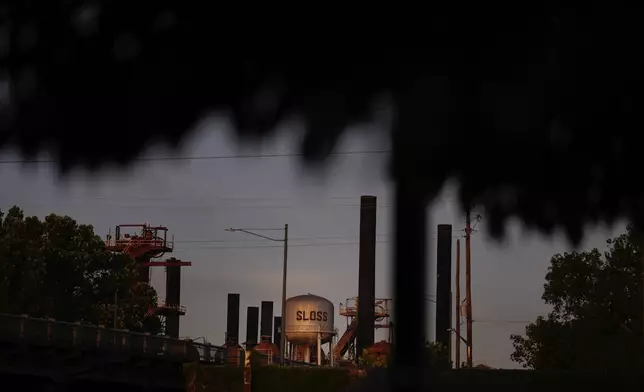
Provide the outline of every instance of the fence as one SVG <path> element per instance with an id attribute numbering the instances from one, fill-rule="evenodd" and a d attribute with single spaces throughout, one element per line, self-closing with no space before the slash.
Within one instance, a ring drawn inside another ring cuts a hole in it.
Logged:
<path id="1" fill-rule="evenodd" d="M 79 323 L 70 323 L 47 319 L 31 318 L 25 315 L 14 315 L 0 314 L 0 341 L 15 342 L 27 342 L 32 345 L 57 347 L 62 348 L 74 348 L 82 350 L 95 350 L 122 353 L 132 356 L 151 357 L 162 357 L 167 360 L 181 362 L 196 361 L 198 357 L 193 343 L 187 341 L 152 335 L 144 333 L 135 333 L 125 330 L 108 329 L 103 326 L 83 325 Z"/>

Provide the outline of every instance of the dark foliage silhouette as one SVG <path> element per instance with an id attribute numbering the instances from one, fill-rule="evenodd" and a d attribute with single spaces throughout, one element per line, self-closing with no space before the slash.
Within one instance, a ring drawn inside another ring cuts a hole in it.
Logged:
<path id="1" fill-rule="evenodd" d="M 612 220 L 625 215 L 640 223 L 643 218 L 642 188 L 630 179 L 640 144 L 635 132 L 643 123 L 640 115 L 642 59 L 632 46 L 642 29 L 637 12 L 617 7 L 572 9 L 555 8 L 511 18 L 496 11 L 434 15 L 423 24 L 424 37 L 440 37 L 440 41 L 425 38 L 418 47 L 408 40 L 405 50 L 387 45 L 396 35 L 372 50 L 359 45 L 366 36 L 308 35 L 306 45 L 291 47 L 274 45 L 274 28 L 250 39 L 232 42 L 236 35 L 204 6 L 178 2 L 114 2 L 98 1 L 11 2 L 1 9 L 4 45 L 0 64 L 11 86 L 11 102 L 2 109 L 1 146 L 17 146 L 28 156 L 46 148 L 56 154 L 62 168 L 133 160 L 150 142 L 160 141 L 176 145 L 201 117 L 213 109 L 230 113 L 240 136 L 248 138 L 270 135 L 275 124 L 286 115 L 301 115 L 307 127 L 302 149 L 307 159 L 319 159 L 329 153 L 346 126 L 367 119 L 372 99 L 383 93 L 389 94 L 405 127 L 413 129 L 413 141 L 399 146 L 405 172 L 392 171 L 394 176 L 413 176 L 426 198 L 434 196 L 450 176 L 460 181 L 463 205 L 476 202 L 485 206 L 494 234 L 502 234 L 504 218 L 517 214 L 526 224 L 548 231 L 561 224 L 574 242 L 580 240 L 584 221 Z M 387 35 L 374 28 L 368 32 L 374 41 Z"/>
<path id="2" fill-rule="evenodd" d="M 127 255 L 114 253 L 106 249 L 103 240 L 94 233 L 92 226 L 79 224 L 70 217 L 50 214 L 42 221 L 36 217 L 25 217 L 21 209 L 15 206 L 5 213 L 0 210 L 0 287 L 0 313 L 17 314 L 26 314 L 32 317 L 53 318 L 60 321 L 76 322 L 113 327 L 115 311 L 117 327 L 133 331 L 157 334 L 162 330 L 159 317 L 145 317 L 145 313 L 157 303 L 157 292 L 147 283 L 135 284 L 137 276 L 137 264 Z M 118 305 L 115 310 L 115 294 Z"/>
<path id="3" fill-rule="evenodd" d="M 608 249 L 605 253 L 595 249 L 588 251 L 553 255 L 547 275 L 543 299 L 554 308 L 547 318 L 541 317 L 526 327 L 526 336 L 516 335 L 511 336 L 515 350 L 511 357 L 526 367 L 541 370 L 610 370 L 614 371 L 630 369 L 636 371 L 640 369 L 644 358 L 642 347 L 642 252 L 641 247 L 643 237 L 630 226 L 626 233 L 616 238 L 607 240 Z"/>

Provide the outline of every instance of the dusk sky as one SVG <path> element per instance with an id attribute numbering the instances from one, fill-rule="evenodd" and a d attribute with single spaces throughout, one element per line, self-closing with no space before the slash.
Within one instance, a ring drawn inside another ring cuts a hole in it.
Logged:
<path id="1" fill-rule="evenodd" d="M 174 257 L 193 262 L 193 266 L 182 269 L 182 303 L 188 309 L 181 321 L 181 336 L 204 337 L 213 344 L 224 344 L 227 293 L 241 293 L 240 336 L 245 336 L 246 306 L 259 306 L 261 300 L 273 300 L 275 316 L 281 312 L 282 244 L 223 230 L 229 227 L 280 228 L 288 222 L 290 234 L 287 296 L 311 293 L 325 297 L 336 305 L 335 324 L 342 334 L 347 324 L 337 313 L 339 303 L 357 295 L 358 259 L 359 205 L 361 194 L 378 196 L 376 297 L 391 297 L 390 276 L 392 229 L 392 200 L 386 171 L 387 153 L 357 153 L 388 149 L 374 128 L 348 134 L 336 150 L 356 153 L 331 157 L 325 177 L 305 177 L 298 157 L 288 155 L 298 151 L 296 132 L 283 132 L 259 148 L 240 150 L 225 121 L 212 117 L 189 139 L 178 157 L 209 157 L 213 159 L 145 161 L 136 163 L 125 173 L 109 170 L 99 174 L 76 173 L 63 181 L 51 164 L 28 165 L 28 170 L 17 164 L 0 163 L 0 209 L 5 210 L 15 204 L 23 208 L 26 214 L 42 217 L 49 213 L 69 215 L 79 222 L 94 225 L 96 233 L 103 237 L 118 224 L 141 223 L 167 226 L 175 239 Z M 510 334 L 523 332 L 526 324 L 549 310 L 541 298 L 546 271 L 551 255 L 571 249 L 562 235 L 549 238 L 523 232 L 519 224 L 511 223 L 508 239 L 502 245 L 489 240 L 482 222 L 472 238 L 472 267 L 474 362 L 496 367 L 518 367 L 510 359 L 512 348 Z M 428 238 L 431 287 L 435 291 L 435 236 L 437 224 L 452 224 L 455 231 L 464 228 L 464 217 L 457 211 L 454 197 L 447 190 L 432 208 Z M 580 248 L 605 247 L 605 239 L 624 230 L 624 224 L 610 229 L 600 228 L 592 231 Z M 158 268 L 152 271 L 152 283 L 164 299 L 164 269 Z M 267 158 L 214 159 L 248 154 L 273 154 Z M 151 149 L 147 157 L 172 157 L 167 150 Z M 434 307 L 428 294 L 427 304 L 433 323 Z M 15 159 L 16 155 L 3 152 L 0 160 Z M 483 153 L 474 159 L 499 159 Z M 433 339 L 433 327 L 430 322 L 427 334 Z M 386 339 L 386 333 L 378 333 L 376 340 Z M 280 231 L 262 233 L 281 237 Z M 454 231 L 455 238 L 463 232 Z"/>

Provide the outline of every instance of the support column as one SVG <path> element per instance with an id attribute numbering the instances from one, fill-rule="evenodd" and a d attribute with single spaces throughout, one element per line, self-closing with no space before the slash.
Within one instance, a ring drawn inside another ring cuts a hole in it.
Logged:
<path id="1" fill-rule="evenodd" d="M 166 315 L 166 321 L 165 334 L 172 338 L 179 339 L 180 313 L 179 309 L 180 305 L 181 279 L 181 267 L 178 265 L 166 266 L 166 303 L 168 307 Z"/>
<path id="2" fill-rule="evenodd" d="M 321 339 L 321 335 L 319 331 L 318 330 L 317 339 L 317 365 L 320 366 L 322 365 L 321 354 L 321 344 L 322 346 Z"/>

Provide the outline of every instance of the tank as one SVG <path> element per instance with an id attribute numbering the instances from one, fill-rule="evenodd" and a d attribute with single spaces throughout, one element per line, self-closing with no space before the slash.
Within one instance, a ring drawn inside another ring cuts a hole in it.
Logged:
<path id="1" fill-rule="evenodd" d="M 276 344 L 272 343 L 269 341 L 263 341 L 256 345 L 253 349 L 253 351 L 259 354 L 259 363 L 262 365 L 268 365 L 278 361 L 277 360 L 280 356 L 279 350 Z"/>
<path id="2" fill-rule="evenodd" d="M 326 343 L 330 341 L 334 334 L 334 308 L 333 303 L 322 297 L 311 294 L 297 296 L 290 298 L 286 301 L 286 314 L 285 331 L 287 340 L 297 345 L 314 345 L 317 341 L 318 333 L 321 334 L 322 343 Z"/>

